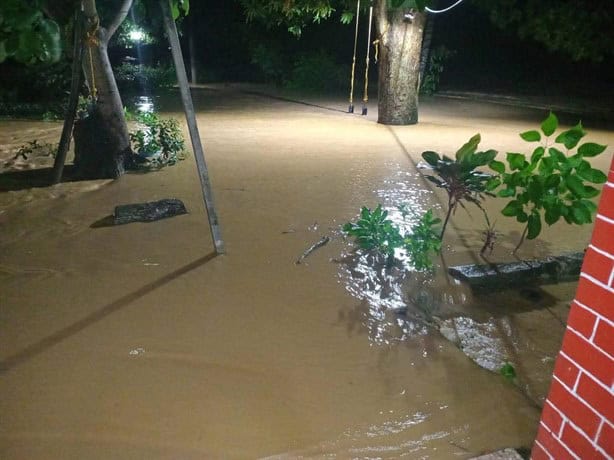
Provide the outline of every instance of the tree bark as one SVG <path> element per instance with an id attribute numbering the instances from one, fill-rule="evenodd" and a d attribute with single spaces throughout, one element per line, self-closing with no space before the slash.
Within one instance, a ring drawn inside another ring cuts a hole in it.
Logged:
<path id="1" fill-rule="evenodd" d="M 389 125 L 409 125 L 418 123 L 418 108 L 419 74 L 421 47 L 425 21 L 425 13 L 413 12 L 413 19 L 409 20 L 405 18 L 403 9 L 390 9 L 387 5 L 387 0 L 376 0 L 376 24 L 379 36 L 378 87 L 378 123 Z"/>
<path id="2" fill-rule="evenodd" d="M 124 0 L 108 29 L 100 25 L 95 0 L 83 0 L 87 34 L 84 53 L 83 68 L 87 85 L 96 102 L 89 117 L 76 123 L 74 132 L 75 146 L 75 170 L 78 177 L 90 179 L 101 178 L 119 178 L 125 171 L 125 166 L 131 155 L 130 141 L 121 99 L 109 59 L 107 48 L 109 40 L 125 17 L 133 0 Z"/>

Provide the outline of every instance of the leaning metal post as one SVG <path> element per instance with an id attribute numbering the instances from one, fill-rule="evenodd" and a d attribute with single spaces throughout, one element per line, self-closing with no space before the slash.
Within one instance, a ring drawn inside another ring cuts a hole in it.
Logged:
<path id="1" fill-rule="evenodd" d="M 194 109 L 189 87 L 175 22 L 172 16 L 170 4 L 170 0 L 158 0 L 162 10 L 165 28 L 169 39 L 178 82 L 187 122 L 202 189 L 203 196 L 208 216 L 208 220 L 215 249 L 217 254 L 222 254 L 225 252 L 224 243 L 222 239 L 217 214 L 215 209 L 212 191 L 202 145 L 196 121 Z"/>

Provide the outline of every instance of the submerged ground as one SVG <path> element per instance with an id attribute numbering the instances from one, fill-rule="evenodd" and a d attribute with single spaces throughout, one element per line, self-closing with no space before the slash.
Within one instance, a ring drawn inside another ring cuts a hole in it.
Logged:
<path id="1" fill-rule="evenodd" d="M 416 166 L 424 149 L 451 154 L 474 133 L 481 132 L 483 147 L 507 151 L 527 151 L 517 133 L 534 128 L 546 112 L 475 102 L 434 98 L 423 102 L 419 126 L 389 127 L 375 124 L 376 108 L 371 105 L 368 118 L 344 113 L 345 101 L 311 100 L 300 103 L 260 96 L 243 87 L 211 87 L 195 90 L 195 101 L 227 254 L 215 258 L 193 158 L 155 173 L 126 175 L 119 180 L 66 183 L 44 189 L 13 185 L 0 193 L 0 453 L 2 459 L 189 458 L 468 458 L 490 449 L 531 446 L 575 283 L 478 294 L 446 277 L 442 265 L 478 262 L 483 226 L 478 212 L 457 212 L 445 242 L 445 259 L 437 259 L 438 273 L 434 278 L 409 277 L 396 285 L 363 267 L 340 262 L 349 249 L 338 227 L 356 216 L 360 206 L 408 204 L 415 210 L 442 209 L 443 196 L 429 186 Z M 504 353 L 516 366 L 520 378 L 516 385 L 480 367 L 437 332 L 427 330 L 409 314 L 419 296 L 440 316 L 471 318 L 499 334 Z M 0 125 L 3 171 L 51 164 L 49 158 L 10 161 L 17 147 L 31 140 L 57 142 L 62 124 L 4 120 Z M 117 227 L 98 225 L 118 205 L 171 197 L 183 199 L 190 214 L 148 224 L 136 223 Z M 585 248 L 592 229 L 561 225 L 546 229 L 537 241 L 526 244 L 519 255 L 530 258 Z M 521 229 L 501 216 L 496 219 L 500 235 L 490 260 L 508 261 Z M 297 266 L 298 255 L 326 234 L 333 240 Z M 614 133 L 586 125 L 594 142 L 613 144 Z M 157 101 L 161 110 L 183 119 L 174 101 Z M 605 170 L 611 159 L 611 149 L 594 163 Z M 504 206 L 503 200 L 488 203 L 492 217 Z M 401 303 L 410 309 L 406 315 L 390 312 Z"/>

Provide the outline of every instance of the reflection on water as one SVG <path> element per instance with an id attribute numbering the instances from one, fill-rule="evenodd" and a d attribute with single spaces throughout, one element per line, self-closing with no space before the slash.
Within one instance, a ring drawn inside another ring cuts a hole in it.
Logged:
<path id="1" fill-rule="evenodd" d="M 408 301 L 403 288 L 409 277 L 413 277 L 415 273 L 403 249 L 397 249 L 395 266 L 388 266 L 373 254 L 358 252 L 348 253 L 339 265 L 339 276 L 347 291 L 365 304 L 363 324 L 367 330 L 371 341 L 376 344 L 388 344 L 392 341 L 402 341 L 412 336 L 426 334 L 432 301 L 425 301 L 425 290 L 419 290 L 424 294 L 411 303 L 414 308 L 408 309 Z M 381 187 L 375 191 L 383 208 L 388 212 L 388 217 L 404 233 L 410 233 L 411 228 L 432 205 L 432 192 L 424 187 L 420 174 L 403 170 L 398 163 L 389 163 L 388 167 L 392 172 L 389 178 L 385 179 Z M 404 204 L 407 212 L 403 214 L 398 208 Z"/>
<path id="2" fill-rule="evenodd" d="M 153 97 L 149 96 L 138 96 L 134 102 L 134 105 L 137 111 L 141 113 L 153 113 L 155 109 L 154 101 Z"/>

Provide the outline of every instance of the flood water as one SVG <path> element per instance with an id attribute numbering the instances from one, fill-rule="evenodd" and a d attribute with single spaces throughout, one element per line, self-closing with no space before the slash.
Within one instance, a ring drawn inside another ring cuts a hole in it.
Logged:
<path id="1" fill-rule="evenodd" d="M 423 102 L 419 126 L 389 127 L 375 124 L 376 108 L 372 106 L 368 117 L 344 114 L 345 101 L 313 101 L 313 106 L 264 97 L 233 87 L 214 87 L 195 90 L 195 103 L 227 255 L 214 255 L 193 157 L 155 173 L 126 175 L 117 181 L 73 182 L 45 188 L 14 187 L 0 196 L 0 459 L 51 459 L 356 458 L 465 459 L 490 450 L 531 445 L 576 283 L 477 295 L 445 276 L 445 266 L 479 261 L 481 215 L 459 210 L 448 230 L 436 277 L 379 273 L 359 262 L 343 262 L 351 248 L 338 229 L 365 205 L 392 208 L 401 201 L 420 211 L 433 207 L 442 212 L 443 196 L 426 183 L 416 166 L 424 149 L 451 154 L 477 131 L 482 133 L 483 147 L 515 152 L 524 147 L 517 133 L 534 128 L 545 113 L 469 102 L 434 99 Z M 476 364 L 437 331 L 424 325 L 414 308 L 421 301 L 443 318 L 468 318 L 500 333 L 504 354 L 515 363 L 520 380 L 516 385 Z M 52 164 L 48 156 L 12 161 L 14 149 L 34 138 L 57 143 L 62 124 L 25 121 L 0 121 L 1 172 Z M 112 213 L 114 206 L 172 197 L 183 200 L 190 213 L 170 219 L 112 227 L 93 225 Z M 585 248 L 592 228 L 559 226 L 546 229 L 537 241 L 526 243 L 519 255 L 530 258 Z M 502 217 L 496 219 L 500 235 L 490 261 L 508 261 L 521 229 Z M 326 235 L 332 240 L 298 265 L 294 262 L 306 249 Z M 156 101 L 163 113 L 184 119 L 174 101 Z M 590 129 L 591 141 L 612 144 L 614 133 Z M 612 159 L 610 152 L 593 163 L 605 170 Z M 504 204 L 493 199 L 487 206 L 494 217 Z"/>

